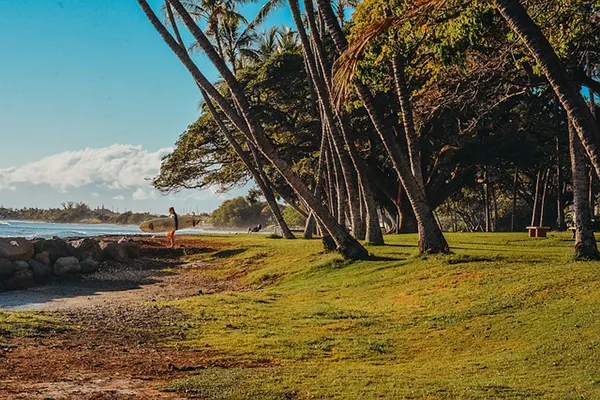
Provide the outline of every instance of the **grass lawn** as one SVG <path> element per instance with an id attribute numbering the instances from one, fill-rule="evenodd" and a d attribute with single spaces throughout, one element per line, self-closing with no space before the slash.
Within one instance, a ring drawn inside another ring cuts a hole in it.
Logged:
<path id="1" fill-rule="evenodd" d="M 330 399 L 412 398 L 419 399 L 512 399 L 533 398 L 562 399 L 600 399 L 600 262 L 572 262 L 573 244 L 569 234 L 551 233 L 548 239 L 528 239 L 525 233 L 505 234 L 446 234 L 454 255 L 421 257 L 416 254 L 416 235 L 387 236 L 387 246 L 369 246 L 373 260 L 347 263 L 334 254 L 322 254 L 320 241 L 289 241 L 256 235 L 212 236 L 206 238 L 226 245 L 226 250 L 193 257 L 211 263 L 199 272 L 221 279 L 240 276 L 248 290 L 201 295 L 165 304 L 179 308 L 189 316 L 177 330 L 185 332 L 177 339 L 168 339 L 169 346 L 212 351 L 216 364 L 234 362 L 238 367 L 201 369 L 190 373 L 190 377 L 167 384 L 164 390 L 185 392 L 209 399 Z"/>

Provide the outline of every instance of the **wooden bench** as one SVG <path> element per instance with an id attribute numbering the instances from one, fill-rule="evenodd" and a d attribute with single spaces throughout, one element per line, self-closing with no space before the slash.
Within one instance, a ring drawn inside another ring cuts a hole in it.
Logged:
<path id="1" fill-rule="evenodd" d="M 529 226 L 527 228 L 529 232 L 529 237 L 533 238 L 538 237 L 536 238 L 547 237 L 547 233 L 550 229 L 550 227 Z"/>

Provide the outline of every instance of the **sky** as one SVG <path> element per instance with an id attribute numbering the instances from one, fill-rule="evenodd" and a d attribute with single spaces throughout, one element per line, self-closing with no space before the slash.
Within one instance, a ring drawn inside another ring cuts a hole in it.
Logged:
<path id="1" fill-rule="evenodd" d="M 165 196 L 153 189 L 148 180 L 157 174 L 161 157 L 169 153 L 178 137 L 199 115 L 200 95 L 189 74 L 153 29 L 135 0 L 0 0 L 0 60 L 0 184 L 0 206 L 17 207 L 56 207 L 66 201 L 82 201 L 91 205 L 124 210 L 161 212 L 169 206 L 209 212 L 225 199 L 246 193 L 247 187 L 225 194 L 217 194 L 216 188 L 181 192 Z M 292 23 L 283 8 L 272 15 L 264 26 Z M 198 65 L 211 80 L 218 78 L 206 59 L 197 56 Z M 261 4 L 246 5 L 242 12 L 249 20 L 255 15 Z M 150 4 L 157 11 L 162 1 L 150 0 Z"/>

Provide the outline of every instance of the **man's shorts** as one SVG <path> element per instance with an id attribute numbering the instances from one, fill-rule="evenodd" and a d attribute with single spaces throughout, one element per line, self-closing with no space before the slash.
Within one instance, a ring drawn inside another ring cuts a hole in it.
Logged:
<path id="1" fill-rule="evenodd" d="M 175 233 L 175 231 L 170 231 L 166 233 L 166 237 L 169 239 L 172 239 L 174 237 Z"/>

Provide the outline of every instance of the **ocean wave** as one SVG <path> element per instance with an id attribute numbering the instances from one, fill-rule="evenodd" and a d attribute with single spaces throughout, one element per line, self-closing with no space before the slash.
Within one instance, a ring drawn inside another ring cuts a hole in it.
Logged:
<path id="1" fill-rule="evenodd" d="M 0 225 L 8 226 L 12 226 L 11 225 L 9 222 L 0 221 Z"/>

